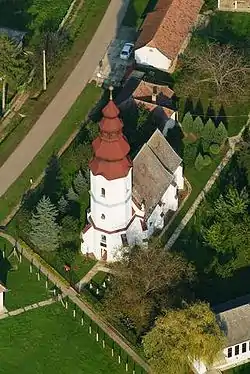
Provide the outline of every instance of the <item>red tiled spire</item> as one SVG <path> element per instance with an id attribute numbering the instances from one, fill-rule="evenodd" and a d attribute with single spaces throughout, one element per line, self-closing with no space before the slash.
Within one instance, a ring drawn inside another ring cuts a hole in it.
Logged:
<path id="1" fill-rule="evenodd" d="M 103 118 L 100 123 L 100 135 L 91 143 L 95 154 L 89 164 L 90 169 L 94 175 L 101 175 L 110 180 L 121 178 L 126 176 L 132 166 L 132 163 L 128 155 L 130 150 L 130 147 L 122 131 L 123 125 L 122 121 L 118 118 L 119 110 L 113 101 L 112 96 L 109 102 L 102 111 L 103 114 Z"/>

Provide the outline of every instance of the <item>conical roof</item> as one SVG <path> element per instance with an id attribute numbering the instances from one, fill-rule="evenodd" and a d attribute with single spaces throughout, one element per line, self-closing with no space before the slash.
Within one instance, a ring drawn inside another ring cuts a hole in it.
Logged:
<path id="1" fill-rule="evenodd" d="M 119 110 L 113 101 L 111 99 L 102 111 L 103 115 L 103 118 L 100 123 L 100 133 L 96 139 L 92 143 L 94 154 L 94 156 L 88 165 L 94 175 L 101 175 L 110 180 L 121 178 L 126 176 L 132 166 L 132 163 L 128 155 L 130 150 L 130 147 L 122 131 L 123 124 L 119 117 Z"/>

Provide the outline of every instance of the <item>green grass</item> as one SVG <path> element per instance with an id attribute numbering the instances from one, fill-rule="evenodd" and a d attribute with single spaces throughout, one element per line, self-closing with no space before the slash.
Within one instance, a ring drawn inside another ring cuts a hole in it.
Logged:
<path id="1" fill-rule="evenodd" d="M 123 25 L 126 26 L 135 27 L 139 27 L 145 17 L 146 14 L 153 9 L 157 1 L 155 0 L 130 0 L 130 2 L 126 13 L 123 21 Z"/>
<path id="2" fill-rule="evenodd" d="M 13 249 L 9 242 L 0 237 L 0 279 L 6 286 L 9 291 L 5 295 L 5 307 L 10 311 L 22 307 L 50 298 L 51 294 L 46 290 L 45 285 L 46 278 L 41 274 L 39 282 L 37 278 L 37 269 L 33 266 L 33 270 L 30 274 L 30 263 L 26 259 L 22 257 L 22 262 L 19 264 L 18 258 L 13 255 L 8 258 Z M 6 257 L 3 260 L 3 249 Z"/>
<path id="3" fill-rule="evenodd" d="M 47 142 L 43 148 L 13 185 L 8 190 L 0 199 L 0 204 L 1 208 L 0 215 L 0 221 L 4 220 L 11 211 L 19 202 L 25 192 L 29 187 L 29 180 L 32 176 L 33 180 L 34 180 L 40 176 L 46 166 L 48 159 L 62 147 L 74 131 L 80 128 L 82 122 L 85 118 L 90 110 L 100 97 L 102 90 L 96 87 L 92 84 L 86 85 L 86 87 L 73 105 L 70 110 L 52 136 Z"/>
<path id="4" fill-rule="evenodd" d="M 242 365 L 232 369 L 228 370 L 222 373 L 227 374 L 249 374 L 250 372 L 250 364 L 248 363 L 249 364 Z"/>
<path id="5" fill-rule="evenodd" d="M 84 373 L 89 374 L 120 374 L 125 372 L 125 364 L 118 365 L 117 358 L 111 358 L 111 351 L 107 346 L 104 350 L 100 343 L 96 343 L 94 333 L 92 336 L 88 334 L 87 324 L 81 326 L 79 313 L 76 320 L 70 315 L 70 311 L 66 311 L 61 305 L 55 304 L 50 306 L 27 312 L 18 316 L 8 318 L 0 321 L 1 333 L 5 338 L 0 341 L 1 361 L 1 372 L 10 374 L 20 372 L 23 374 L 50 374 L 54 373 L 67 374 L 69 373 L 80 374 Z"/>
<path id="6" fill-rule="evenodd" d="M 97 285 L 101 286 L 107 277 L 108 274 L 105 272 L 99 271 L 92 279 Z"/>

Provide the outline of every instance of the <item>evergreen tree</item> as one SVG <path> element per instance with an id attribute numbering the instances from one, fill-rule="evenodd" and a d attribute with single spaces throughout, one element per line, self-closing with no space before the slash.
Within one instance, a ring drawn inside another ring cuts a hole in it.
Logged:
<path id="1" fill-rule="evenodd" d="M 204 160 L 202 155 L 200 154 L 202 153 L 199 153 L 195 161 L 195 167 L 198 171 L 202 170 L 202 169 L 204 166 Z"/>
<path id="2" fill-rule="evenodd" d="M 79 171 L 77 175 L 74 180 L 73 185 L 74 183 L 74 188 L 77 194 L 79 195 L 84 192 L 88 188 L 88 184 L 85 178 L 80 170 Z"/>
<path id="3" fill-rule="evenodd" d="M 222 122 L 220 122 L 218 127 L 215 130 L 214 138 L 214 142 L 220 145 L 222 145 L 226 140 L 228 136 L 227 130 Z"/>
<path id="4" fill-rule="evenodd" d="M 195 161 L 197 154 L 198 147 L 198 143 L 196 142 L 192 143 L 185 144 L 183 155 L 183 159 L 185 166 L 189 165 L 193 165 Z"/>
<path id="5" fill-rule="evenodd" d="M 32 242 L 39 250 L 44 251 L 53 251 L 57 249 L 59 245 L 59 235 L 60 227 L 56 221 L 58 214 L 57 208 L 53 205 L 48 197 L 43 196 L 37 205 L 36 213 L 32 213 L 32 217 L 30 221 L 31 227 L 30 238 Z"/>
<path id="6" fill-rule="evenodd" d="M 79 199 L 79 195 L 74 191 L 73 187 L 70 187 L 67 194 L 67 199 L 70 201 L 78 201 Z"/>
<path id="7" fill-rule="evenodd" d="M 204 126 L 203 122 L 201 118 L 201 117 L 197 116 L 199 117 L 196 117 L 193 123 L 193 133 L 198 136 L 201 136 Z"/>
<path id="8" fill-rule="evenodd" d="M 204 127 L 201 135 L 205 142 L 208 142 L 206 143 L 211 144 L 213 141 L 214 143 L 215 131 L 216 130 L 214 122 L 210 119 L 206 122 L 206 123 Z"/>
<path id="9" fill-rule="evenodd" d="M 61 214 L 62 212 L 63 214 L 66 213 L 67 210 L 69 206 L 69 202 L 68 201 L 65 197 L 64 195 L 63 195 L 58 202 L 58 208 Z"/>
<path id="10" fill-rule="evenodd" d="M 60 241 L 61 245 L 63 245 L 67 247 L 67 245 L 72 248 L 77 249 L 79 242 L 79 237 L 80 239 L 79 232 L 79 220 L 78 220 L 71 216 L 67 215 L 62 219 L 61 226 L 61 232 Z"/>
<path id="11" fill-rule="evenodd" d="M 61 195 L 62 189 L 62 180 L 61 169 L 59 161 L 57 156 L 53 155 L 50 159 L 47 166 L 45 173 L 44 182 L 44 194 L 50 198 L 50 199 L 53 204 L 57 203 L 58 200 Z"/>
<path id="12" fill-rule="evenodd" d="M 186 133 L 188 133 L 192 131 L 193 129 L 193 118 L 190 112 L 187 112 L 184 117 L 181 124 L 182 126 L 183 131 Z"/>

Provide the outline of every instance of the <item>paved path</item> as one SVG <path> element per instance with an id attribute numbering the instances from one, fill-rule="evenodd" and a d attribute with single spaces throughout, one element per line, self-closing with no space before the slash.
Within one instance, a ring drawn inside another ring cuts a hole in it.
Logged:
<path id="1" fill-rule="evenodd" d="M 4 194 L 15 180 L 18 178 L 51 136 L 84 88 L 92 76 L 97 65 L 104 55 L 107 48 L 111 41 L 115 36 L 123 15 L 123 17 L 129 0 L 112 0 L 93 38 L 81 59 L 63 86 L 45 110 L 27 135 L 3 165 L 0 169 L 0 197 Z"/>
<path id="2" fill-rule="evenodd" d="M 208 181 L 204 188 L 200 193 L 178 226 L 166 244 L 165 248 L 170 249 L 176 241 L 180 235 L 182 231 L 186 226 L 194 214 L 200 204 L 204 199 L 206 194 L 208 193 L 219 176 L 224 168 L 228 163 L 232 157 L 236 149 L 236 145 L 240 142 L 243 133 L 246 127 L 250 121 L 250 116 L 248 121 L 237 136 L 232 137 L 228 139 L 229 145 L 230 148 Z"/>
<path id="3" fill-rule="evenodd" d="M 1 314 L 0 315 L 0 319 L 2 319 L 6 318 L 10 316 L 15 316 L 25 312 L 31 310 L 41 307 L 49 305 L 56 302 L 56 299 L 51 298 L 40 302 L 39 302 L 23 307 L 20 308 L 12 311 L 6 311 L 5 313 Z"/>
<path id="4" fill-rule="evenodd" d="M 129 343 L 126 342 L 124 337 L 90 307 L 90 305 L 84 301 L 80 299 L 80 294 L 73 289 L 73 288 L 69 286 L 65 279 L 60 276 L 54 269 L 49 266 L 45 266 L 45 262 L 35 253 L 27 246 L 21 246 L 20 243 L 16 243 L 16 240 L 8 234 L 0 232 L 0 236 L 4 238 L 10 242 L 13 246 L 16 244 L 20 252 L 31 262 L 54 284 L 61 289 L 63 296 L 68 296 L 70 300 L 82 310 L 94 323 L 98 325 L 103 332 L 107 335 L 129 355 L 133 360 L 135 362 L 141 366 L 146 372 L 151 373 L 150 368 L 146 362 L 130 347 Z"/>
<path id="5" fill-rule="evenodd" d="M 106 266 L 105 262 L 101 261 L 98 261 L 90 270 L 79 282 L 75 284 L 75 286 L 79 291 L 80 292 L 85 285 L 89 283 L 94 276 L 99 272 L 101 271 L 103 272 L 110 273 L 112 272 L 110 268 L 107 266 Z"/>

